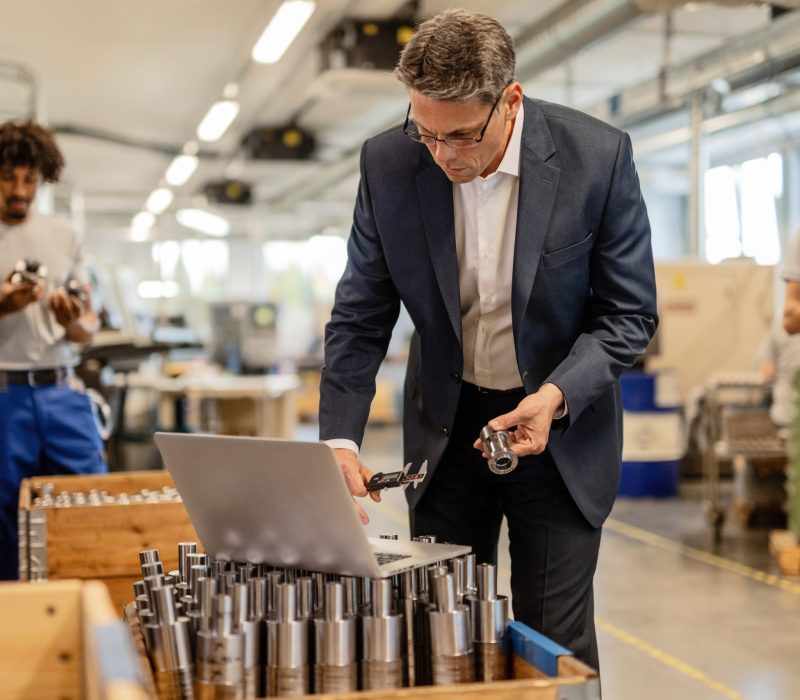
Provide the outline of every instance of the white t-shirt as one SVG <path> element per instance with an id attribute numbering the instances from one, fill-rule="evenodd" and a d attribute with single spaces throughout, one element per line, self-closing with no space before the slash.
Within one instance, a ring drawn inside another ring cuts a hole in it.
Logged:
<path id="1" fill-rule="evenodd" d="M 57 321 L 47 305 L 47 292 L 59 287 L 71 278 L 87 283 L 88 278 L 82 263 L 81 247 L 78 234 L 67 222 L 32 211 L 24 223 L 13 225 L 0 222 L 0 275 L 4 280 L 11 272 L 16 262 L 22 259 L 33 259 L 47 267 L 47 278 L 44 293 L 39 301 L 28 305 L 21 311 L 0 317 L 0 370 L 22 370 L 74 366 L 79 360 L 65 337 L 65 329 Z"/>

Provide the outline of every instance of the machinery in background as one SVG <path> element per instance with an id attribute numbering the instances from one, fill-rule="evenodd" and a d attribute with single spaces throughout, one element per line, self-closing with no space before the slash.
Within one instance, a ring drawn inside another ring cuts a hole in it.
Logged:
<path id="1" fill-rule="evenodd" d="M 256 303 L 235 302 L 211 304 L 211 337 L 209 350 L 211 359 L 234 374 L 259 373 L 268 372 L 276 368 L 278 363 L 277 332 L 277 323 L 278 313 L 276 304 L 266 302 Z"/>

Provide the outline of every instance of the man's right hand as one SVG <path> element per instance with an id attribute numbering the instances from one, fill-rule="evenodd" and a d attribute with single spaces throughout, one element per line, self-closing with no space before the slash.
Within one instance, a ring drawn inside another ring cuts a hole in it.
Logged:
<path id="1" fill-rule="evenodd" d="M 43 286 L 41 283 L 33 284 L 24 281 L 18 284 L 11 283 L 12 271 L 0 284 L 0 315 L 7 315 L 22 310 L 28 305 L 39 300 L 43 292 Z"/>
<path id="2" fill-rule="evenodd" d="M 368 495 L 375 501 L 380 501 L 380 492 L 368 492 L 366 486 L 373 474 L 358 458 L 352 450 L 345 448 L 334 448 L 333 452 L 342 470 L 348 489 L 352 495 L 362 497 Z M 369 519 L 365 511 L 354 499 L 354 505 L 357 513 L 363 524 L 367 524 Z"/>

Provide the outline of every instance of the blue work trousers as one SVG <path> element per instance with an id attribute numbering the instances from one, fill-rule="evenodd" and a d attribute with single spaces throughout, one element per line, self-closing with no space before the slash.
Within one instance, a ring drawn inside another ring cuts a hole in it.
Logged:
<path id="1" fill-rule="evenodd" d="M 0 580 L 18 578 L 18 538 L 17 509 L 21 479 L 36 476 L 99 473 L 107 470 L 103 455 L 103 446 L 95 421 L 89 397 L 63 384 L 32 387 L 25 384 L 10 383 L 0 387 Z"/>

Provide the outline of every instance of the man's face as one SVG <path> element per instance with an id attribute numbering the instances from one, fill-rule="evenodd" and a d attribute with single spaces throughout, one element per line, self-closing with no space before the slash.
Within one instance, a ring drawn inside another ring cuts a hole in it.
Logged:
<path id="1" fill-rule="evenodd" d="M 0 167 L 0 220 L 6 223 L 13 224 L 22 223 L 28 216 L 31 204 L 36 194 L 40 179 L 39 170 L 26 166 L 7 166 Z"/>
<path id="2" fill-rule="evenodd" d="M 496 170 L 501 161 L 521 102 L 522 92 L 518 83 L 514 83 L 505 90 L 494 111 L 490 114 L 491 106 L 477 99 L 466 102 L 433 99 L 414 90 L 410 91 L 411 116 L 419 132 L 442 139 L 449 137 L 479 137 L 482 128 L 487 125 L 482 139 L 475 147 L 456 149 L 441 141 L 427 146 L 433 158 L 452 182 L 457 183 L 470 182 L 480 175 L 487 176 Z"/>

